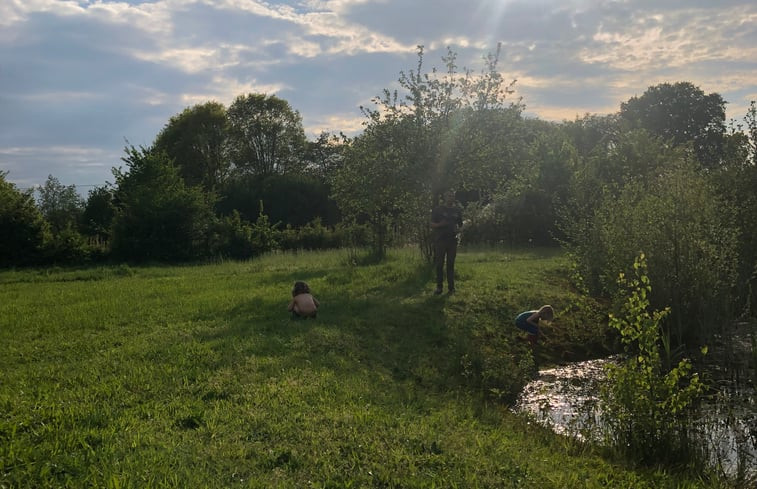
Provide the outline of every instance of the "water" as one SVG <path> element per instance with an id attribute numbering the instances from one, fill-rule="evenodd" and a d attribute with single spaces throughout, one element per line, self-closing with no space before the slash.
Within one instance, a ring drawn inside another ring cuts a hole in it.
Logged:
<path id="1" fill-rule="evenodd" d="M 604 364 L 618 361 L 617 356 L 603 359 L 585 361 L 540 371 L 538 377 L 526 386 L 515 407 L 517 411 L 527 413 L 556 432 L 580 438 L 591 438 L 596 431 L 591 429 L 599 421 L 598 396 L 600 383 L 605 379 Z M 699 420 L 695 425 L 698 431 L 697 436 L 707 451 L 711 465 L 728 478 L 757 479 L 757 405 L 755 401 L 755 389 L 753 385 L 742 385 L 736 388 L 733 383 L 718 382 L 716 393 L 708 397 L 699 410 Z"/>

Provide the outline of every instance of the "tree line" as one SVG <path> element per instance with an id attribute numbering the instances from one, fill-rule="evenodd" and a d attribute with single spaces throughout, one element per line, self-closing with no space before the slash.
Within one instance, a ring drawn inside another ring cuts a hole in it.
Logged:
<path id="1" fill-rule="evenodd" d="M 576 279 L 589 294 L 611 298 L 618 295 L 616 279 L 642 251 L 648 259 L 650 278 L 655 285 L 652 307 L 671 307 L 668 333 L 678 344 L 708 336 L 724 318 L 752 315 L 757 302 L 757 147 L 757 110 L 753 101 L 742 122 L 726 121 L 724 99 L 689 82 L 661 83 L 620 104 L 619 111 L 606 115 L 587 114 L 570 121 L 550 122 L 524 116 L 524 101 L 513 98 L 514 81 L 507 81 L 498 69 L 499 50 L 484 57 L 479 71 L 458 67 L 456 53 L 449 49 L 441 68 L 425 69 L 423 47 L 418 47 L 416 67 L 399 73 L 399 89 L 375 96 L 372 107 L 362 107 L 364 128 L 356 137 L 324 133 L 311 142 L 305 137 L 300 114 L 281 98 L 262 94 L 242 94 L 228 107 L 213 101 L 190 107 L 170 119 L 149 147 L 126 145 L 122 167 L 113 169 L 114 181 L 91 190 L 86 200 L 51 176 L 39 190 L 22 192 L 0 175 L 0 267 L 103 260 L 122 261 L 181 261 L 225 257 L 243 259 L 273 250 L 358 246 L 380 259 L 391 244 L 414 243 L 430 256 L 429 211 L 444 189 L 453 187 L 465 209 L 463 244 L 564 245 L 573 257 Z"/>

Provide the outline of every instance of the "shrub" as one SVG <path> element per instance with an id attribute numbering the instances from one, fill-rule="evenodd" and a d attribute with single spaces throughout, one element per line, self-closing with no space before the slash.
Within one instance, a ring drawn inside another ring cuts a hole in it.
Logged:
<path id="1" fill-rule="evenodd" d="M 670 313 L 670 308 L 649 312 L 649 296 L 652 289 L 647 272 L 646 256 L 642 253 L 635 261 L 633 266 L 635 277 L 628 279 L 621 273 L 618 281 L 620 286 L 627 291 L 627 298 L 620 315 L 610 315 L 610 325 L 619 332 L 627 354 L 626 360 L 620 365 L 609 364 L 606 383 L 601 390 L 601 417 L 609 445 L 638 461 L 649 464 L 690 462 L 693 455 L 690 440 L 691 416 L 695 403 L 703 388 L 697 373 L 692 373 L 691 361 L 684 359 L 668 371 L 664 371 L 658 344 L 661 340 L 660 322 Z"/>
<path id="2" fill-rule="evenodd" d="M 242 219 L 238 211 L 234 210 L 231 215 L 223 218 L 218 221 L 212 234 L 210 246 L 211 254 L 227 258 L 238 259 L 247 259 L 253 257 L 252 228 L 250 224 Z"/>
<path id="3" fill-rule="evenodd" d="M 85 238 L 69 224 L 57 233 L 47 242 L 45 251 L 46 261 L 59 264 L 80 264 L 89 261 L 92 249 L 88 244 Z"/>
<path id="4" fill-rule="evenodd" d="M 18 190 L 15 185 L 5 180 L 6 172 L 0 172 L 0 236 L 0 267 L 32 264 L 38 261 L 42 256 L 45 243 L 49 236 L 49 227 L 34 202 L 32 191 L 23 192 Z"/>
<path id="5" fill-rule="evenodd" d="M 679 161 L 664 169 L 651 181 L 629 181 L 617 192 L 608 190 L 598 206 L 584 222 L 576 224 L 570 249 L 578 264 L 578 270 L 591 294 L 612 297 L 619 291 L 615 279 L 642 249 L 646 251 L 650 266 L 650 277 L 658 286 L 649 299 L 653 307 L 660 308 L 670 304 L 672 311 L 667 325 L 676 344 L 702 341 L 710 336 L 730 310 L 738 260 L 737 247 L 738 234 L 730 207 L 720 200 L 709 182 L 693 168 L 691 162 Z"/>

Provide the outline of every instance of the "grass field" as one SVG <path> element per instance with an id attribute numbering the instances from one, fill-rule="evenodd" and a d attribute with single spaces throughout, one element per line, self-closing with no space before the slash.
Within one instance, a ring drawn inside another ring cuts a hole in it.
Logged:
<path id="1" fill-rule="evenodd" d="M 550 363 L 603 353 L 607 342 L 599 305 L 578 296 L 569 286 L 567 260 L 559 250 L 511 250 L 463 251 L 458 257 L 458 294 L 433 297 L 432 272 L 415 250 L 394 250 L 383 265 L 350 266 L 347 251 L 273 255 L 250 261 L 191 266 L 32 270 L 0 272 L 0 487 L 67 487 L 150 488 L 156 487 L 357 488 L 521 488 L 668 488 L 721 487 L 688 474 L 628 467 L 578 443 L 557 436 L 509 412 L 508 403 L 534 370 L 534 358 L 510 323 L 517 312 L 551 302 L 559 313 L 535 362 Z M 294 280 L 307 280 L 322 306 L 316 320 L 291 320 L 286 310 Z"/>

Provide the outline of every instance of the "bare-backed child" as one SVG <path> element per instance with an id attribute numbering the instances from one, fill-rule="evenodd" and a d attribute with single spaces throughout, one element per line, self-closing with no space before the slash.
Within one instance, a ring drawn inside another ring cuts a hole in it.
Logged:
<path id="1" fill-rule="evenodd" d="M 292 299 L 287 309 L 292 312 L 292 318 L 316 318 L 317 310 L 320 305 L 317 299 L 313 296 L 307 283 L 303 281 L 296 281 L 292 290 Z"/>

